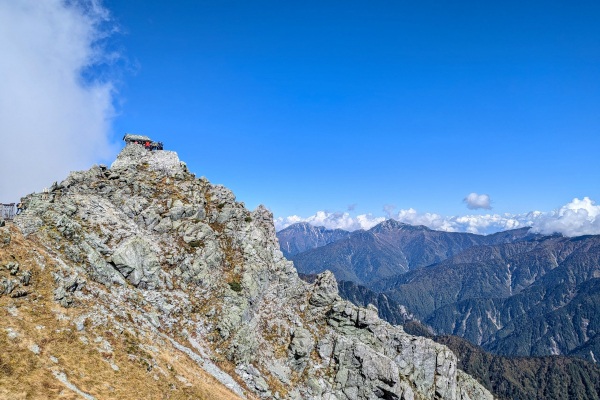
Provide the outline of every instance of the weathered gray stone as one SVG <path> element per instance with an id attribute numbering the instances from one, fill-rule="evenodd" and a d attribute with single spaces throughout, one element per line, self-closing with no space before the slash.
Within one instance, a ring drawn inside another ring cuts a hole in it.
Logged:
<path id="1" fill-rule="evenodd" d="M 142 286 L 146 288 L 155 288 L 158 284 L 158 273 L 160 266 L 158 259 L 151 246 L 142 236 L 134 236 L 118 247 L 115 251 L 112 257 L 112 262 L 117 270 L 134 286 Z"/>
<path id="2" fill-rule="evenodd" d="M 185 208 L 181 200 L 177 199 L 176 199 L 171 207 L 169 212 L 169 216 L 172 221 L 176 221 L 180 219 L 184 216 L 185 210 Z"/>
<path id="3" fill-rule="evenodd" d="M 120 272 L 107 263 L 103 256 L 96 251 L 96 250 L 86 243 L 82 243 L 82 246 L 87 256 L 90 267 L 90 276 L 96 281 L 108 286 L 113 284 L 124 285 L 126 284 L 124 277 Z"/>
<path id="4" fill-rule="evenodd" d="M 9 271 L 10 275 L 15 275 L 18 273 L 20 265 L 16 262 L 10 262 L 5 265 L 5 268 Z"/>
<path id="5" fill-rule="evenodd" d="M 5 294 L 10 295 L 17 286 L 18 283 L 14 280 L 13 279 L 1 278 L 0 281 L 0 295 Z"/>
<path id="6" fill-rule="evenodd" d="M 267 383 L 264 378 L 260 377 L 258 377 L 254 380 L 255 384 L 255 388 L 260 392 L 267 392 L 269 389 L 269 387 Z"/>
<path id="7" fill-rule="evenodd" d="M 300 370 L 304 369 L 308 362 L 308 359 L 315 345 L 313 336 L 312 336 L 311 332 L 301 327 L 299 327 L 294 329 L 291 342 L 289 348 L 293 358 L 292 365 L 296 370 Z"/>
<path id="8" fill-rule="evenodd" d="M 339 298 L 337 287 L 337 283 L 333 274 L 329 271 L 325 271 L 317 276 L 312 294 L 309 301 L 311 305 L 319 307 L 324 307 L 330 305 Z"/>
<path id="9" fill-rule="evenodd" d="M 169 217 L 165 217 L 161 219 L 159 223 L 152 228 L 155 231 L 159 233 L 164 233 L 169 231 L 173 228 L 173 224 L 170 218 Z"/>
<path id="10" fill-rule="evenodd" d="M 74 301 L 73 297 L 73 293 L 80 290 L 84 287 L 86 283 L 85 279 L 78 276 L 73 276 L 64 278 L 60 276 L 55 276 L 56 287 L 53 293 L 55 301 L 59 302 L 60 305 L 66 308 L 71 306 Z"/>
<path id="11" fill-rule="evenodd" d="M 318 379 L 314 377 L 310 377 L 307 381 L 307 384 L 311 391 L 314 396 L 321 396 L 325 385 L 323 381 L 323 383 Z"/>
<path id="12" fill-rule="evenodd" d="M 5 227 L 1 227 L 0 230 L 0 247 L 8 246 L 10 244 L 11 240 L 11 234 L 9 229 Z"/>
<path id="13" fill-rule="evenodd" d="M 24 271 L 20 278 L 20 281 L 21 285 L 26 286 L 28 286 L 29 285 L 31 281 L 32 273 L 30 270 L 25 270 L 27 271 Z"/>

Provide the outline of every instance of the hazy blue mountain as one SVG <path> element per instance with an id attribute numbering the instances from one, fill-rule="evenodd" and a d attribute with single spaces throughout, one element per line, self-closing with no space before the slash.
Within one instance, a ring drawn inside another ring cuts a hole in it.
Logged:
<path id="1" fill-rule="evenodd" d="M 316 227 L 306 223 L 296 223 L 276 233 L 281 249 L 285 257 L 289 257 L 308 250 L 323 246 L 341 239 L 349 237 L 351 233 L 347 231 L 339 229 L 328 229 L 324 227 Z"/>
<path id="2" fill-rule="evenodd" d="M 473 376 L 494 394 L 500 400 L 562 399 L 600 399 L 600 366 L 579 359 L 559 356 L 535 357 L 508 357 L 492 354 L 484 351 L 479 347 L 467 341 L 456 336 L 437 336 L 434 340 L 447 346 L 457 354 L 460 354 L 458 367 Z"/>
<path id="3" fill-rule="evenodd" d="M 367 286 L 380 279 L 387 278 L 416 269 L 440 262 L 469 248 L 476 246 L 519 241 L 531 236 L 526 228 L 486 236 L 467 233 L 445 232 L 432 230 L 424 226 L 413 226 L 393 220 L 387 220 L 366 231 L 354 231 L 346 238 L 337 240 L 323 246 L 307 250 L 289 257 L 294 263 L 299 272 L 310 274 L 319 273 L 327 269 L 333 272 L 338 280 L 352 281 Z M 286 249 L 279 239 L 282 250 Z"/>
<path id="4" fill-rule="evenodd" d="M 551 237 L 501 245 L 473 247 L 440 263 L 378 282 L 374 287 L 398 303 L 404 305 L 419 318 L 440 333 L 459 335 L 498 354 L 517 355 L 577 355 L 593 361 L 599 355 L 596 336 L 600 331 L 600 235 L 575 238 Z"/>

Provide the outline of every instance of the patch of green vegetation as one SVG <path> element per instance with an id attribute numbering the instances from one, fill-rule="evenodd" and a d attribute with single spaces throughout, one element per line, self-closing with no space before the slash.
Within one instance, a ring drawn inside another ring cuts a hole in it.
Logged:
<path id="1" fill-rule="evenodd" d="M 229 285 L 232 290 L 236 292 L 241 292 L 242 288 L 240 282 L 238 281 L 232 281 L 227 283 L 229 284 Z"/>
<path id="2" fill-rule="evenodd" d="M 188 245 L 193 248 L 197 248 L 201 246 L 201 244 L 202 244 L 200 240 L 193 240 L 189 242 L 188 241 Z"/>
<path id="3" fill-rule="evenodd" d="M 244 221 L 248 223 L 252 221 L 252 218 L 250 216 L 246 216 L 248 217 L 245 217 Z"/>

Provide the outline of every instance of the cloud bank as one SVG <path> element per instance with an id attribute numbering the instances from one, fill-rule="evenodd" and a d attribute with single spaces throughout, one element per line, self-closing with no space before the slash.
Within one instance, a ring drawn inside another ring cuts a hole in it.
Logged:
<path id="1" fill-rule="evenodd" d="M 319 211 L 313 215 L 305 218 L 295 215 L 286 217 L 279 217 L 274 220 L 275 224 L 276 230 L 281 230 L 295 223 L 302 222 L 306 222 L 315 226 L 322 226 L 328 229 L 341 229 L 351 231 L 362 229 L 369 229 L 387 219 L 384 217 L 375 217 L 370 214 L 363 214 L 353 217 L 347 212 L 335 212 Z"/>
<path id="2" fill-rule="evenodd" d="M 575 198 L 571 202 L 552 212 L 541 216 L 537 219 L 533 225 L 533 231 L 544 234 L 560 233 L 569 237 L 585 235 L 593 235 L 600 234 L 600 205 L 595 205 L 594 201 L 585 196 L 582 200 Z"/>
<path id="3" fill-rule="evenodd" d="M 375 216 L 371 214 L 363 214 L 353 217 L 348 213 L 320 211 L 311 216 L 304 218 L 298 216 L 280 217 L 275 219 L 275 225 L 277 230 L 283 229 L 295 223 L 306 222 L 316 226 L 323 226 L 329 229 L 341 229 L 351 231 L 359 229 L 369 229 L 389 218 L 413 225 L 422 225 L 431 229 L 452 232 L 466 232 L 480 234 L 485 234 L 532 225 L 537 213 L 531 213 L 519 215 L 503 214 L 472 215 L 460 216 L 444 216 L 434 213 L 421 213 L 412 208 L 402 210 L 388 217 Z"/>
<path id="4" fill-rule="evenodd" d="M 533 232 L 545 234 L 559 233 L 569 237 L 600 234 L 600 206 L 587 196 L 581 200 L 576 198 L 572 201 L 556 210 L 549 212 L 534 211 L 522 214 L 491 214 L 456 216 L 444 216 L 434 213 L 422 213 L 412 208 L 401 210 L 397 213 L 390 216 L 398 221 L 413 225 L 422 225 L 431 229 L 452 232 L 466 232 L 478 234 L 489 234 L 501 231 L 526 227 L 532 227 Z M 387 218 L 364 214 L 354 217 L 347 213 L 335 213 L 320 211 L 314 215 L 307 218 L 296 216 L 275 219 L 276 230 L 280 230 L 294 223 L 301 222 L 307 222 L 316 226 L 324 226 L 329 229 L 342 229 L 351 231 L 359 229 L 369 229 Z"/>
<path id="5" fill-rule="evenodd" d="M 471 193 L 463 200 L 467 205 L 467 209 L 491 209 L 491 200 L 488 194 L 483 194 Z"/>
<path id="6" fill-rule="evenodd" d="M 113 156 L 116 149 L 109 142 L 111 119 L 114 113 L 112 105 L 113 85 L 110 81 L 94 79 L 97 73 L 112 55 L 103 48 L 102 43 L 107 37 L 110 21 L 108 12 L 96 0 L 0 0 L 0 109 L 0 138 L 2 142 L 0 192 L 0 202 L 12 202 L 29 192 L 40 191 L 56 180 L 62 179 L 72 170 L 87 168 L 90 164 Z"/>

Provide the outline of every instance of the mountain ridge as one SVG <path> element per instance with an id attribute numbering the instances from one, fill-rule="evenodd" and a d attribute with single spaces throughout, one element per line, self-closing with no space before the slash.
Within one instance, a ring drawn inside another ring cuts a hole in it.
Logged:
<path id="1" fill-rule="evenodd" d="M 5 268 L 0 307 L 9 330 L 0 332 L 0 339 L 10 354 L 26 356 L 38 369 L 17 368 L 18 360 L 1 358 L 2 371 L 18 376 L 19 385 L 2 387 L 7 395 L 26 392 L 35 397 L 45 390 L 36 386 L 34 373 L 43 375 L 47 398 L 60 398 L 63 389 L 88 398 L 114 398 L 123 393 L 125 379 L 153 380 L 153 385 L 139 385 L 129 398 L 148 398 L 148 391 L 185 397 L 199 396 L 200 369 L 220 383 L 221 390 L 229 390 L 229 398 L 342 399 L 400 398 L 491 399 L 491 394 L 468 375 L 456 368 L 457 358 L 449 349 L 428 339 L 411 336 L 378 318 L 373 307 L 359 308 L 340 298 L 333 274 L 321 273 L 311 285 L 300 280 L 292 263 L 284 258 L 275 235 L 272 214 L 262 206 L 251 212 L 226 188 L 195 177 L 172 151 L 151 152 L 131 144 L 122 151 L 110 168 L 97 165 L 86 171 L 72 172 L 65 180 L 52 186 L 48 194 L 26 196 L 24 212 L 15 218 L 13 226 L 0 228 L 4 240 L 0 248 L 2 264 L 12 260 L 32 274 L 31 282 L 11 273 L 16 267 Z M 79 358 L 53 352 L 74 342 L 78 343 Z M 21 316 L 43 315 L 47 320 L 42 324 L 26 323 Z M 107 384 L 109 373 L 117 373 L 124 378 Z M 93 365 L 98 365 L 98 376 L 94 378 Z"/>
<path id="2" fill-rule="evenodd" d="M 413 226 L 392 219 L 388 219 L 366 231 L 362 230 L 351 232 L 349 236 L 296 254 L 289 257 L 294 263 L 299 272 L 307 274 L 319 273 L 326 269 L 331 270 L 339 280 L 352 281 L 362 285 L 369 286 L 379 279 L 387 278 L 442 261 L 449 257 L 457 254 L 470 247 L 524 240 L 537 236 L 530 233 L 528 227 L 485 236 L 467 233 L 436 231 L 423 226 Z M 293 225 L 277 233 L 279 239 L 287 235 L 288 230 L 295 229 Z"/>

